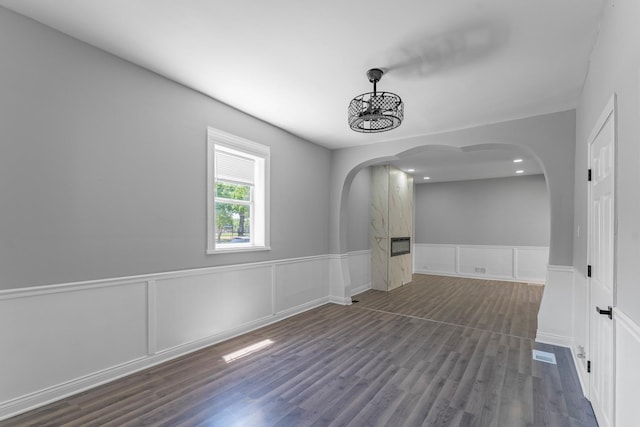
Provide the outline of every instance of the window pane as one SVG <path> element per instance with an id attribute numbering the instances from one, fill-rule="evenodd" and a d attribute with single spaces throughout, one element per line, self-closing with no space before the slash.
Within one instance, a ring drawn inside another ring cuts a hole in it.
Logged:
<path id="1" fill-rule="evenodd" d="M 229 184 L 231 183 L 218 182 L 216 185 L 216 197 L 220 197 L 228 199 L 248 201 L 251 199 L 251 188 L 249 185 Z"/>
<path id="2" fill-rule="evenodd" d="M 243 244 L 251 243 L 250 224 L 251 210 L 250 206 L 239 204 L 215 202 L 216 233 L 216 243 Z"/>
<path id="3" fill-rule="evenodd" d="M 244 139 L 209 127 L 207 138 L 207 254 L 259 250 L 270 250 L 270 237 L 268 219 L 269 201 L 270 150 L 268 146 Z"/>

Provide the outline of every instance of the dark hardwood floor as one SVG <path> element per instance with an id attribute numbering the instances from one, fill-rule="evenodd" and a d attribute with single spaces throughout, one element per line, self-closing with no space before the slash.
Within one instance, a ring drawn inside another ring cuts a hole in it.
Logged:
<path id="1" fill-rule="evenodd" d="M 355 299 L 359 300 L 359 307 L 363 307 L 462 326 L 466 326 L 493 332 L 526 338 L 535 339 L 537 324 L 537 315 L 544 287 L 521 283 L 415 274 L 410 286 L 404 286 L 389 293 L 372 291 L 358 295 Z"/>
<path id="2" fill-rule="evenodd" d="M 534 343 L 537 313 L 543 288 L 524 284 L 416 275 L 412 283 L 389 293 L 368 291 L 354 298 L 360 301 L 350 306 L 326 305 L 252 332 L 2 422 L 1 426 L 256 426 L 422 426 L 492 426 L 505 427 L 528 426 L 597 426 L 590 405 L 582 395 L 569 349 Z M 274 341 L 269 347 L 230 363 L 223 362 L 222 356 L 265 339 Z M 559 364 L 553 365 L 532 360 L 532 348 L 554 352 Z"/>

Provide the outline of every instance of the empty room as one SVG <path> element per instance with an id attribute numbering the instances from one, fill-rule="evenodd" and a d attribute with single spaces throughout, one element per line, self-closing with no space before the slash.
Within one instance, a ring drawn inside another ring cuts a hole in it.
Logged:
<path id="1" fill-rule="evenodd" d="M 640 2 L 633 0 L 514 0 L 404 1 L 258 2 L 115 0 L 0 0 L 0 426 L 577 426 L 637 426 L 635 406 L 640 385 L 640 172 Z"/>

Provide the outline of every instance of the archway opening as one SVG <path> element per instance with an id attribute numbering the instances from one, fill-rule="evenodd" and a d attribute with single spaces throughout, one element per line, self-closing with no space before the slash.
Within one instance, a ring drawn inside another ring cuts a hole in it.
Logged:
<path id="1" fill-rule="evenodd" d="M 543 283 L 549 258 L 550 226 L 550 198 L 544 167 L 538 158 L 528 149 L 511 144 L 491 143 L 457 147 L 438 145 L 426 145 L 382 158 L 372 158 L 354 167 L 345 180 L 342 197 L 340 239 L 349 260 L 349 297 L 369 288 L 371 267 L 370 262 L 369 207 L 373 193 L 370 182 L 370 171 L 372 166 L 388 164 L 412 176 L 415 181 L 414 190 L 412 250 L 413 272 Z"/>

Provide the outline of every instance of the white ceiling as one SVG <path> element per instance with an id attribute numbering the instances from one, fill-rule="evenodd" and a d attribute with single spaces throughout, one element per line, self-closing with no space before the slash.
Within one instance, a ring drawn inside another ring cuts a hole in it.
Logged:
<path id="1" fill-rule="evenodd" d="M 245 0 L 237 1 L 191 0 L 0 0 L 1 5 L 176 81 L 310 141 L 332 149 L 393 140 L 575 108 L 588 67 L 589 53 L 595 40 L 603 0 L 346 0 L 305 1 L 295 0 Z M 399 94 L 405 103 L 405 120 L 399 129 L 375 135 L 352 132 L 347 125 L 347 106 L 352 97 L 372 90 L 365 71 L 376 66 L 387 70 L 377 88 Z"/>
<path id="2" fill-rule="evenodd" d="M 490 178 L 542 174 L 543 172 L 537 160 L 526 152 L 514 146 L 506 146 L 502 148 L 471 148 L 462 149 L 451 147 L 431 146 L 418 153 L 412 153 L 409 157 L 390 162 L 394 166 L 414 176 L 414 182 L 417 184 Z M 514 163 L 514 159 L 521 159 L 521 162 Z M 519 169 L 524 172 L 518 174 Z M 429 179 L 425 180 L 426 175 Z"/>

